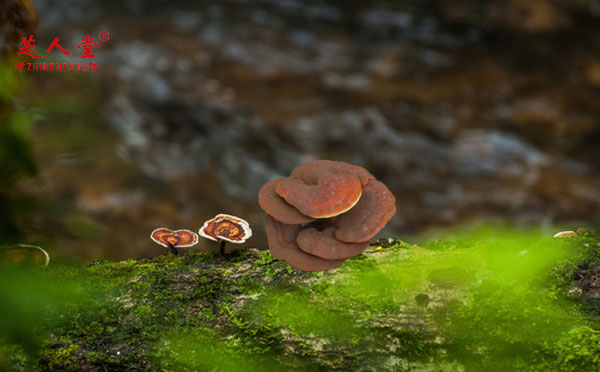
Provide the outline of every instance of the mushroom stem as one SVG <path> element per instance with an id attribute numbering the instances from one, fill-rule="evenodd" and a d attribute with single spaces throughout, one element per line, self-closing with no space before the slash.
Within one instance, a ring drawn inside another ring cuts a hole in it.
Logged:
<path id="1" fill-rule="evenodd" d="M 170 248 L 172 253 L 174 254 L 172 255 L 178 256 L 178 250 L 173 245 L 169 244 L 169 248 Z"/>
<path id="2" fill-rule="evenodd" d="M 220 253 L 221 255 L 225 255 L 225 249 L 226 241 L 221 239 L 219 239 L 219 247 Z"/>

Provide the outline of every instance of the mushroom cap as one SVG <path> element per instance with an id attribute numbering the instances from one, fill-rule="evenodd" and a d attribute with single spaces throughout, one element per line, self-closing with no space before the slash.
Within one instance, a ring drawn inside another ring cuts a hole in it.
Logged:
<path id="1" fill-rule="evenodd" d="M 293 225 L 283 224 L 267 214 L 266 221 L 266 230 L 268 239 L 269 249 L 271 253 L 275 258 L 286 261 L 289 265 L 296 269 L 306 271 L 323 271 L 332 269 L 340 266 L 345 260 L 326 260 L 304 252 L 297 246 L 296 239 L 299 232 L 302 228 L 301 225 Z"/>
<path id="2" fill-rule="evenodd" d="M 198 236 L 195 232 L 185 229 L 173 231 L 167 228 L 159 228 L 154 230 L 151 234 L 151 239 L 158 244 L 168 248 L 169 246 L 176 247 L 189 247 L 193 246 L 197 244 L 199 240 Z"/>
<path id="3" fill-rule="evenodd" d="M 0 246 L 0 261 L 6 261 L 19 264 L 24 263 L 28 263 L 48 265 L 50 260 L 50 256 L 45 250 L 38 246 L 22 244 L 17 244 L 15 245 Z"/>
<path id="4" fill-rule="evenodd" d="M 291 177 L 280 181 L 276 184 L 275 190 L 277 194 L 303 214 L 315 218 L 328 218 L 336 216 L 346 212 L 356 205 L 361 197 L 362 189 L 360 180 L 355 176 L 349 174 L 339 173 L 331 173 L 320 176 L 317 184 L 306 184 L 299 178 L 295 178 Z"/>
<path id="5" fill-rule="evenodd" d="M 395 198 L 388 188 L 382 183 L 372 179 L 367 185 L 363 187 L 361 200 L 354 207 L 344 214 L 337 217 L 333 223 L 338 229 L 335 233 L 335 238 L 341 242 L 352 243 L 366 242 L 376 235 L 396 213 Z"/>
<path id="6" fill-rule="evenodd" d="M 288 178 L 281 178 L 270 181 L 259 191 L 259 204 L 267 212 L 266 229 L 270 251 L 274 257 L 287 261 L 294 268 L 306 271 L 317 271 L 328 270 L 339 266 L 347 259 L 358 255 L 368 247 L 370 239 L 378 233 L 394 215 L 396 211 L 394 196 L 384 184 L 378 181 L 364 168 L 346 163 L 326 160 L 320 160 L 303 164 L 295 169 Z"/>
<path id="7" fill-rule="evenodd" d="M 575 237 L 579 235 L 574 231 L 561 231 L 563 232 L 559 232 L 554 235 L 553 238 L 562 238 Z"/>
<path id="8" fill-rule="evenodd" d="M 278 178 L 270 181 L 261 188 L 258 196 L 259 204 L 264 211 L 280 222 L 291 225 L 308 223 L 314 221 L 314 219 L 301 213 L 295 208 L 289 204 L 280 196 L 275 191 L 277 184 L 285 178 Z"/>
<path id="9" fill-rule="evenodd" d="M 364 251 L 369 245 L 369 241 L 358 243 L 345 243 L 335 239 L 336 226 L 331 226 L 322 231 L 315 228 L 304 228 L 297 234 L 296 242 L 299 248 L 306 253 L 329 260 L 344 260 L 358 255 Z"/>
<path id="10" fill-rule="evenodd" d="M 312 185 L 318 184 L 319 180 L 323 175 L 335 173 L 341 173 L 356 176 L 360 181 L 362 186 L 365 186 L 369 181 L 374 179 L 374 176 L 370 174 L 367 170 L 362 167 L 339 161 L 323 160 L 318 160 L 306 163 L 298 167 L 291 173 L 290 177 L 301 179 L 305 184 Z"/>
<path id="11" fill-rule="evenodd" d="M 243 243 L 252 236 L 252 231 L 248 222 L 238 217 L 226 214 L 218 214 L 213 218 L 205 222 L 201 229 L 199 230 L 199 234 L 203 237 L 215 241 L 224 240 L 232 243 L 239 244 Z"/>

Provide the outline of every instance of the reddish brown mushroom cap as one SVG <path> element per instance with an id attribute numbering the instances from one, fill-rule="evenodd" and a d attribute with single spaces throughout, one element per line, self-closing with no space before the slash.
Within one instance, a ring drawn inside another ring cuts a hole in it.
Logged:
<path id="1" fill-rule="evenodd" d="M 154 230 L 151 234 L 151 239 L 156 242 L 156 243 L 165 247 L 189 247 L 193 246 L 197 244 L 199 240 L 198 236 L 195 232 L 188 230 L 183 229 L 181 230 L 173 231 L 167 228 L 159 228 Z"/>
<path id="2" fill-rule="evenodd" d="M 266 230 L 268 239 L 269 249 L 272 255 L 276 258 L 281 260 L 285 260 L 288 264 L 296 269 L 306 271 L 323 271 L 332 269 L 340 266 L 345 260 L 326 260 L 310 254 L 305 253 L 297 246 L 296 239 L 301 228 L 301 225 L 289 225 L 279 222 L 267 214 L 266 221 Z"/>
<path id="3" fill-rule="evenodd" d="M 206 221 L 199 231 L 201 236 L 214 241 L 224 240 L 233 243 L 239 244 L 243 243 L 252 236 L 252 231 L 248 222 L 240 218 L 226 214 L 220 214 L 211 219 Z"/>
<path id="4" fill-rule="evenodd" d="M 382 183 L 372 179 L 363 189 L 363 194 L 356 206 L 344 214 L 337 217 L 333 223 L 338 229 L 335 234 L 335 238 L 340 241 L 350 243 L 367 242 L 381 230 L 394 215 L 396 211 L 395 202 L 395 198 L 388 188 Z"/>
<path id="5" fill-rule="evenodd" d="M 314 221 L 314 219 L 301 213 L 295 208 L 287 203 L 282 197 L 275 192 L 276 185 L 285 178 L 278 178 L 268 182 L 260 189 L 258 198 L 259 204 L 264 211 L 280 222 L 291 225 L 308 223 Z"/>
<path id="6" fill-rule="evenodd" d="M 323 175 L 341 173 L 356 176 L 360 181 L 362 186 L 365 186 L 369 181 L 374 179 L 374 176 L 370 174 L 367 170 L 362 167 L 343 162 L 326 160 L 318 160 L 303 164 L 297 168 L 291 173 L 290 177 L 301 179 L 306 184 L 313 185 L 317 184 Z"/>
<path id="7" fill-rule="evenodd" d="M 297 234 L 296 242 L 299 248 L 306 253 L 328 260 L 344 260 L 358 255 L 364 251 L 368 246 L 370 242 L 354 243 L 347 243 L 341 242 L 335 239 L 336 227 L 331 226 L 320 232 L 315 228 L 304 228 Z"/>
<path id="8" fill-rule="evenodd" d="M 353 175 L 338 173 L 330 173 L 320 177 L 316 185 L 307 185 L 302 180 L 295 178 L 289 178 L 281 180 L 276 184 L 275 191 L 279 195 L 303 214 L 315 218 L 330 218 L 341 214 L 352 208 L 360 199 L 362 192 L 361 184 L 359 179 Z"/>
<path id="9" fill-rule="evenodd" d="M 384 184 L 378 181 L 364 168 L 341 162 L 321 160 L 305 164 L 295 169 L 288 178 L 274 180 L 264 185 L 259 194 L 259 203 L 267 213 L 266 229 L 270 251 L 276 258 L 284 260 L 296 269 L 308 271 L 328 270 L 339 266 L 347 259 L 358 255 L 368 247 L 369 240 L 378 233 L 393 216 L 396 210 L 394 197 Z"/>

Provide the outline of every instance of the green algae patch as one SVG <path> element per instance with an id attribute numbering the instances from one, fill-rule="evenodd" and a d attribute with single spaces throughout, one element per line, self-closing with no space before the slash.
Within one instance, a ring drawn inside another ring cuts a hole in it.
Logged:
<path id="1" fill-rule="evenodd" d="M 580 269 L 598 264 L 597 238 L 549 239 L 537 231 L 498 230 L 460 232 L 418 245 L 397 241 L 386 247 L 374 246 L 336 270 L 320 273 L 299 272 L 265 252 L 252 249 L 226 257 L 204 253 L 191 253 L 178 257 L 166 255 L 152 259 L 96 263 L 87 267 L 64 267 L 53 265 L 45 269 L 0 273 L 5 279 L 0 287 L 0 307 L 21 322 L 1 321 L 0 362 L 11 365 L 13 370 L 36 370 L 249 371 L 285 370 L 294 371 L 496 371 L 599 370 L 598 311 L 593 297 L 582 298 L 575 275 Z M 13 280 L 23 281 L 19 291 L 14 291 Z"/>

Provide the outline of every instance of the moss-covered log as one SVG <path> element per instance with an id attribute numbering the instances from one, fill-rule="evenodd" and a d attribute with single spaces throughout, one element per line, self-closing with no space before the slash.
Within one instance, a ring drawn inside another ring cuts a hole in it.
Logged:
<path id="1" fill-rule="evenodd" d="M 20 304 L 7 288 L 16 284 L 4 284 L 0 290 L 2 305 L 13 304 L 13 317 L 23 324 L 0 323 L 6 343 L 0 349 L 5 370 L 80 371 L 413 371 L 600 370 L 600 333 L 595 319 L 600 313 L 593 290 L 598 283 L 582 282 L 576 273 L 598 266 L 598 242 L 590 237 L 567 240 L 540 239 L 529 234 L 506 233 L 500 241 L 480 236 L 429 242 L 421 246 L 398 242 L 370 247 L 365 254 L 347 261 L 341 268 L 323 273 L 298 272 L 266 252 L 252 249 L 228 257 L 196 252 L 178 257 L 169 255 L 147 260 L 116 262 L 99 262 L 84 268 L 57 267 L 18 274 L 23 291 L 37 290 L 37 303 Z"/>

